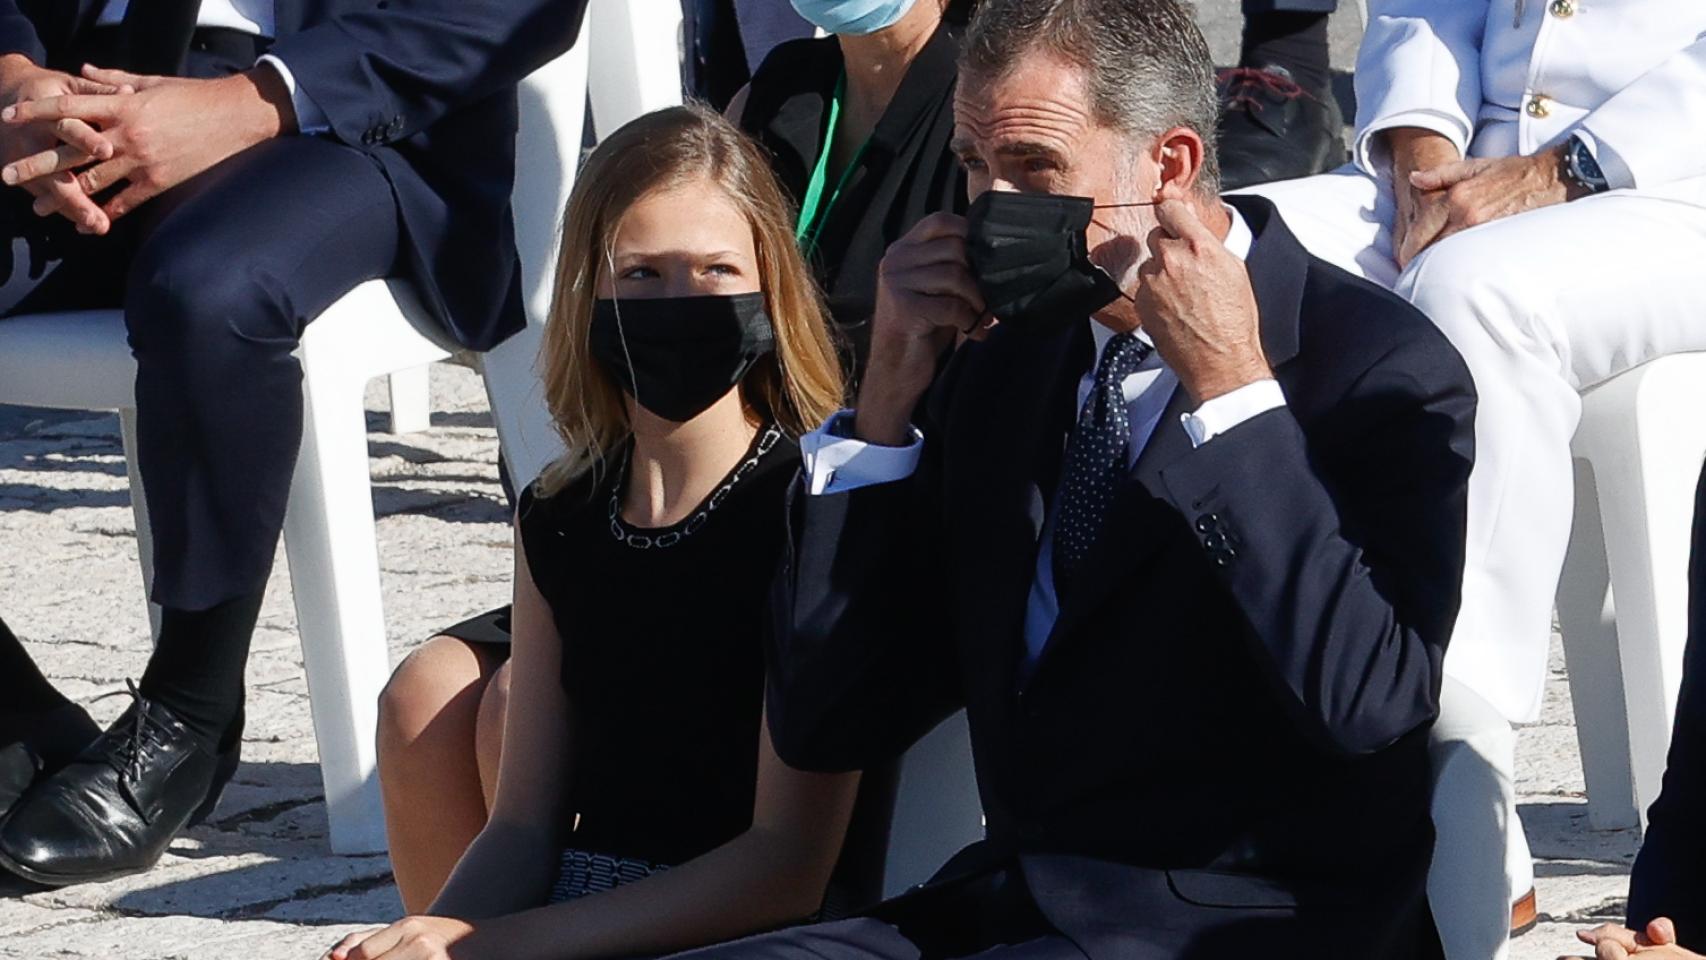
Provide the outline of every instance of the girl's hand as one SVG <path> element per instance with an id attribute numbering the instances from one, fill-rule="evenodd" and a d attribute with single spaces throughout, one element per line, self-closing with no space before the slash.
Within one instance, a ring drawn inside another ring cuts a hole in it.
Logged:
<path id="1" fill-rule="evenodd" d="M 428 916 L 412 916 L 396 922 L 386 928 L 349 935 L 333 947 L 321 960 L 451 960 L 453 947 L 462 942 L 475 931 L 473 926 L 463 921 L 449 918 Z"/>

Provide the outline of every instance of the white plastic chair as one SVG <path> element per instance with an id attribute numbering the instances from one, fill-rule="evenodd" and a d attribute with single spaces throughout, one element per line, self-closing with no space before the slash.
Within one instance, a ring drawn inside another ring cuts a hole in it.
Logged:
<path id="1" fill-rule="evenodd" d="M 892 897 L 929 879 L 948 859 L 968 845 L 985 837 L 983 814 L 974 771 L 966 714 L 962 711 L 950 717 L 911 748 L 902 760 L 885 868 L 884 897 Z"/>
<path id="2" fill-rule="evenodd" d="M 1575 525 L 1557 599 L 1592 825 L 1599 830 L 1638 827 L 1659 790 L 1671 734 L 1687 632 L 1687 572 L 1694 491 L 1706 453 L 1706 353 L 1686 353 L 1654 359 L 1583 393 L 1583 416 L 1573 442 L 1576 471 Z"/>
<path id="3" fill-rule="evenodd" d="M 305 430 L 283 529 L 326 793 L 332 849 L 347 854 L 382 851 L 386 843 L 375 769 L 376 700 L 390 672 L 382 610 L 363 403 L 365 384 L 376 376 L 393 375 L 394 430 L 426 427 L 425 366 L 449 356 L 406 282 L 372 281 L 356 288 L 308 327 L 298 353 L 304 370 Z M 522 86 L 515 207 L 528 328 L 480 358 L 495 419 L 513 480 L 525 484 L 561 450 L 544 408 L 535 362 L 547 312 L 559 221 L 579 160 L 588 91 L 588 38 L 628 6 L 621 0 L 597 0 L 577 47 L 535 73 Z M 16 317 L 0 322 L 0 403 L 74 409 L 119 410 L 127 459 L 134 464 L 134 366 L 118 310 Z M 669 97 L 649 84 L 637 99 L 638 78 L 679 77 L 679 7 L 670 21 L 667 9 L 648 10 L 648 20 L 629 23 L 625 38 L 598 40 L 599 79 L 591 85 L 596 111 L 612 126 L 632 118 L 623 111 L 668 105 Z M 149 526 L 138 477 L 132 470 L 131 485 L 145 583 L 151 583 Z"/>

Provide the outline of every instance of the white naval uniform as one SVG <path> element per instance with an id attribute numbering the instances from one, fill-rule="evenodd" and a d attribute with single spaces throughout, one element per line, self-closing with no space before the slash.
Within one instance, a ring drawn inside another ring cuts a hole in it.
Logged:
<path id="1" fill-rule="evenodd" d="M 1430 316 L 1459 349 L 1476 380 L 1479 397 L 1462 609 L 1447 657 L 1441 721 L 1435 731 L 1435 819 L 1440 835 L 1430 893 L 1450 960 L 1503 957 L 1507 922 L 1494 887 L 1518 897 L 1532 884 L 1532 867 L 1520 830 L 1509 831 L 1504 878 L 1491 881 L 1490 840 L 1515 818 L 1513 732 L 1507 723 L 1533 720 L 1541 707 L 1553 604 L 1572 520 L 1573 488 L 1570 442 L 1580 416 L 1579 391 L 1662 354 L 1706 349 L 1706 42 L 1706 3 L 1701 0 L 1370 0 L 1370 22 L 1357 63 L 1358 133 L 1353 164 L 1331 174 L 1251 189 L 1275 202 L 1287 223 L 1311 253 L 1393 287 Z M 1400 126 L 1440 132 L 1471 157 L 1526 155 L 1580 134 L 1617 190 L 1474 227 L 1435 245 L 1401 271 L 1393 260 L 1390 228 L 1395 212 L 1388 159 L 1376 134 Z"/>

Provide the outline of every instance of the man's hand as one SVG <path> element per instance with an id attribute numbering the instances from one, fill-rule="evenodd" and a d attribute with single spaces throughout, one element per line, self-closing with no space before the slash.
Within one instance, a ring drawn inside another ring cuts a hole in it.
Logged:
<path id="1" fill-rule="evenodd" d="M 463 921 L 448 918 L 428 916 L 412 916 L 396 922 L 385 928 L 350 935 L 333 947 L 321 960 L 448 960 L 454 956 L 453 948 L 474 933 L 474 926 Z"/>
<path id="2" fill-rule="evenodd" d="M 0 126 L 0 165 L 8 166 L 28 157 L 42 171 L 33 177 L 0 177 L 6 185 L 22 187 L 35 198 L 33 209 L 38 216 L 63 215 L 82 228 L 95 224 L 103 217 L 96 205 L 79 189 L 70 171 L 87 163 L 109 159 L 113 154 L 112 144 L 88 123 L 79 119 Z M 0 58 L 0 109 L 23 102 L 73 95 L 104 95 L 122 92 L 116 86 L 39 67 L 21 55 L 11 54 Z"/>
<path id="3" fill-rule="evenodd" d="M 1429 171 L 1458 161 L 1460 157 L 1457 147 L 1445 136 L 1418 128 L 1398 128 L 1384 132 L 1392 161 L 1393 185 L 1397 209 L 1392 231 L 1393 255 L 1400 268 L 1406 267 L 1424 249 L 1438 239 L 1449 218 L 1448 197 L 1444 190 L 1428 191 L 1414 186 L 1413 174 Z"/>
<path id="4" fill-rule="evenodd" d="M 987 326 L 985 306 L 966 258 L 966 221 L 962 217 L 940 212 L 927 217 L 888 249 L 881 263 L 873 322 L 871 355 L 859 397 L 855 429 L 861 440 L 896 447 L 909 443 L 911 415 L 935 375 L 937 361 L 958 334 L 976 334 Z"/>
<path id="5" fill-rule="evenodd" d="M 294 128 L 294 114 L 282 78 L 270 66 L 262 65 L 243 73 L 212 80 L 149 77 L 85 67 L 85 80 L 134 89 L 111 97 L 71 94 L 17 103 L 0 111 L 0 118 L 8 127 L 47 122 L 78 121 L 97 127 L 113 149 L 112 157 L 80 172 L 75 179 L 82 192 L 92 198 L 122 182 L 126 186 L 100 204 L 99 217 L 90 232 L 104 235 L 115 221 L 154 197 L 251 146 Z M 38 169 L 20 161 L 0 170 L 0 179 L 15 176 L 25 180 Z"/>
<path id="6" fill-rule="evenodd" d="M 1154 209 L 1161 225 L 1147 240 L 1151 254 L 1139 267 L 1139 284 L 1134 300 L 1141 324 L 1187 391 L 1200 404 L 1248 384 L 1272 377 L 1260 340 L 1257 306 L 1245 265 L 1199 220 L 1191 206 L 1179 200 L 1165 200 Z"/>
<path id="7" fill-rule="evenodd" d="M 1674 924 L 1667 918 L 1658 918 L 1651 922 L 1642 934 L 1615 924 L 1605 924 L 1597 928 L 1578 932 L 1577 937 L 1583 942 L 1595 947 L 1595 960 L 1627 960 L 1632 957 L 1647 958 L 1651 960 L 1706 960 L 1700 955 L 1677 945 Z"/>
<path id="8" fill-rule="evenodd" d="M 1462 160 L 1410 175 L 1410 184 L 1419 191 L 1446 194 L 1447 222 L 1436 238 L 1436 242 L 1465 229 L 1509 216 L 1575 199 L 1581 192 L 1562 178 L 1563 147 L 1556 147 L 1527 156 Z"/>

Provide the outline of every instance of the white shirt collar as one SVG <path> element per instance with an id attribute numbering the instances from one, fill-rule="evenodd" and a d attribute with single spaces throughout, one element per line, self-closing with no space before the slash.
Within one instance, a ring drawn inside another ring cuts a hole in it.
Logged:
<path id="1" fill-rule="evenodd" d="M 1242 261 L 1247 260 L 1254 241 L 1253 233 L 1242 215 L 1232 205 L 1222 204 L 1230 219 L 1230 228 L 1224 243 L 1227 250 Z M 1090 323 L 1098 362 L 1108 343 L 1115 334 L 1112 330 L 1092 319 Z M 1139 329 L 1134 334 L 1140 341 L 1153 348 L 1153 342 L 1143 330 Z M 1145 366 L 1158 361 L 1158 354 L 1152 350 Z"/>

